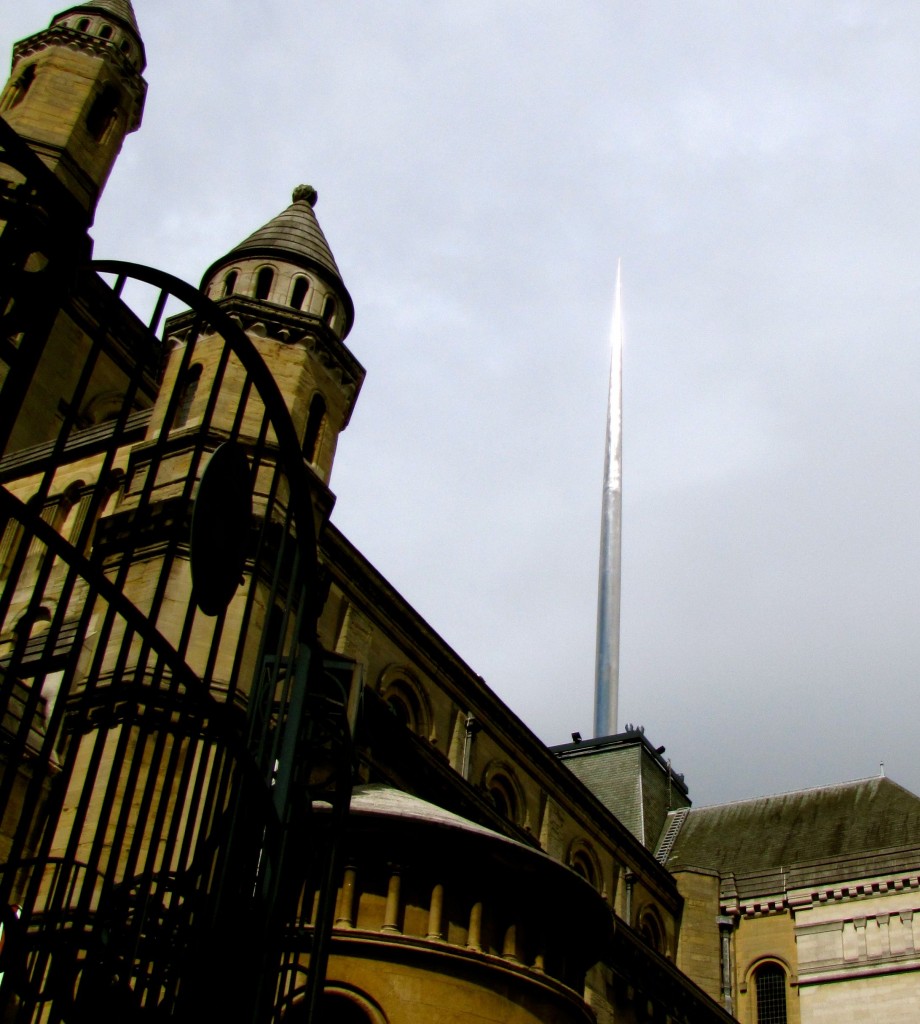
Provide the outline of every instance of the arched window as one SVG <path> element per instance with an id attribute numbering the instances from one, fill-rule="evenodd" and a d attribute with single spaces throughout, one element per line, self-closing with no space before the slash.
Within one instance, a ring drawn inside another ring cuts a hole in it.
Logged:
<path id="1" fill-rule="evenodd" d="M 181 387 L 181 393 L 176 410 L 173 426 L 178 428 L 184 426 L 188 421 L 192 406 L 197 392 L 202 370 L 201 364 L 196 363 L 189 367 Z"/>
<path id="2" fill-rule="evenodd" d="M 104 422 L 116 420 L 123 409 L 126 397 L 123 393 L 116 391 L 108 391 L 93 395 L 80 411 L 80 423 L 89 426 L 100 424 Z"/>
<path id="3" fill-rule="evenodd" d="M 417 715 L 405 693 L 393 691 L 388 694 L 386 701 L 387 706 L 396 719 L 403 725 L 410 729 L 414 729 Z"/>
<path id="4" fill-rule="evenodd" d="M 11 108 L 17 106 L 24 99 L 35 80 L 36 72 L 35 64 L 30 64 L 25 67 L 13 86 L 12 92 L 9 100 L 8 107 Z"/>
<path id="5" fill-rule="evenodd" d="M 308 291 L 309 285 L 307 278 L 298 276 L 294 281 L 290 301 L 291 308 L 302 309 L 303 303 Z"/>
<path id="6" fill-rule="evenodd" d="M 361 991 L 339 984 L 328 986 L 319 999 L 315 1020 L 320 1024 L 387 1024 L 387 1018 L 378 1004 Z M 281 1020 L 301 1020 L 303 1010 L 303 995 L 299 992 L 290 1003 L 282 1009 Z"/>
<path id="7" fill-rule="evenodd" d="M 223 298 L 233 294 L 238 277 L 238 273 L 235 269 L 226 274 L 223 285 Z"/>
<path id="8" fill-rule="evenodd" d="M 326 297 L 324 304 L 322 317 L 328 326 L 332 328 L 336 312 L 336 305 L 335 298 L 330 295 Z"/>
<path id="9" fill-rule="evenodd" d="M 271 290 L 274 278 L 274 270 L 270 267 L 262 267 L 258 272 L 256 281 L 255 296 L 258 300 L 267 300 Z"/>
<path id="10" fill-rule="evenodd" d="M 483 773 L 481 784 L 484 794 L 500 816 L 515 824 L 520 824 L 521 815 L 525 805 L 523 792 L 511 766 L 502 760 L 496 760 L 489 763 Z"/>
<path id="11" fill-rule="evenodd" d="M 318 1017 L 320 1024 L 371 1024 L 374 1019 L 360 1004 L 344 995 L 335 993 L 325 993 L 321 998 Z"/>
<path id="12" fill-rule="evenodd" d="M 76 26 L 76 30 L 80 32 L 87 32 L 90 22 L 88 18 L 83 18 L 78 21 Z"/>
<path id="13" fill-rule="evenodd" d="M 757 968 L 754 975 L 755 983 L 757 1014 L 757 1024 L 787 1024 L 786 993 L 786 973 L 777 962 L 767 962 Z"/>
<path id="14" fill-rule="evenodd" d="M 24 631 L 28 638 L 47 631 L 51 621 L 51 613 L 49 607 L 41 606 L 33 612 L 27 612 L 13 625 L 13 632 L 21 636 Z"/>
<path id="15" fill-rule="evenodd" d="M 406 680 L 395 679 L 388 683 L 381 696 L 388 709 L 399 722 L 411 731 L 417 732 L 422 718 L 421 706 L 412 686 Z"/>
<path id="16" fill-rule="evenodd" d="M 99 33 L 100 37 L 103 39 L 110 39 L 113 34 L 113 28 L 109 25 L 103 25 Z"/>
<path id="17" fill-rule="evenodd" d="M 96 141 L 102 141 L 115 119 L 118 107 L 119 93 L 113 86 L 108 85 L 97 95 L 87 116 L 86 125 L 89 132 Z"/>
<path id="18" fill-rule="evenodd" d="M 312 464 L 316 462 L 325 423 L 327 410 L 323 396 L 317 393 L 313 396 L 309 411 L 303 446 L 304 457 Z"/>
<path id="19" fill-rule="evenodd" d="M 511 821 L 516 821 L 516 801 L 513 789 L 509 781 L 502 776 L 496 776 L 491 780 L 487 791 L 491 801 L 499 815 Z"/>
<path id="20" fill-rule="evenodd" d="M 571 844 L 568 861 L 572 869 L 589 883 L 594 888 L 599 888 L 600 870 L 596 856 L 590 847 L 584 840 L 577 839 Z"/>
<path id="21" fill-rule="evenodd" d="M 661 920 L 652 907 L 645 907 L 640 911 L 636 927 L 640 936 L 651 948 L 660 953 L 664 952 L 664 934 Z"/>
<path id="22" fill-rule="evenodd" d="M 432 742 L 436 742 L 431 727 L 432 719 L 430 703 L 423 687 L 404 666 L 390 666 L 382 675 L 378 687 L 379 696 L 396 720 L 417 735 Z"/>

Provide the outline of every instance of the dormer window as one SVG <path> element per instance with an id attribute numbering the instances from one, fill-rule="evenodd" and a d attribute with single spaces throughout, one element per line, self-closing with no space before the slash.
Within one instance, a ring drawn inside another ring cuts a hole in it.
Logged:
<path id="1" fill-rule="evenodd" d="M 270 267 L 262 267 L 257 274 L 255 292 L 255 298 L 261 300 L 267 300 L 271 290 L 274 278 L 274 270 Z"/>
<path id="2" fill-rule="evenodd" d="M 293 309 L 302 309 L 309 287 L 309 283 L 306 277 L 297 277 L 294 281 L 290 299 L 290 304 Z"/>

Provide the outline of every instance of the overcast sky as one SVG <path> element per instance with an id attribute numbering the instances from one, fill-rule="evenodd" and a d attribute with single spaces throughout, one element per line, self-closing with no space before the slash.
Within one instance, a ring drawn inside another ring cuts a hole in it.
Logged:
<path id="1" fill-rule="evenodd" d="M 96 255 L 149 263 L 196 283 L 208 264 L 289 204 L 292 186 L 308 181 L 320 192 L 316 211 L 357 308 L 349 345 L 368 375 L 333 471 L 334 522 L 546 743 L 591 734 L 597 562 L 610 317 L 617 257 L 622 257 L 626 337 L 621 722 L 640 723 L 686 776 L 695 805 L 876 775 L 882 760 L 890 777 L 920 792 L 916 735 L 920 697 L 920 343 L 920 5 L 905 2 L 588 0 L 561 5 L 544 0 L 134 0 L 147 51 L 149 92 L 143 128 L 127 142 L 96 219 Z M 61 0 L 20 0 L 3 11 L 3 46 L 45 26 Z"/>

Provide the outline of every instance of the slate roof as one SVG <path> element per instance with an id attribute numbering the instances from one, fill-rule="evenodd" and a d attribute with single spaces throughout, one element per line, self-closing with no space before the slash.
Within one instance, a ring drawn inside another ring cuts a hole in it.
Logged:
<path id="1" fill-rule="evenodd" d="M 299 186 L 293 193 L 291 205 L 232 249 L 219 263 L 224 264 L 238 258 L 261 255 L 280 258 L 318 268 L 344 288 L 342 278 L 328 244 L 315 215 L 313 207 L 316 201 L 316 192 L 309 186 Z"/>
<path id="2" fill-rule="evenodd" d="M 426 823 L 435 827 L 475 834 L 500 843 L 509 844 L 533 852 L 530 847 L 429 802 L 382 783 L 370 783 L 354 787 L 348 812 L 355 817 L 367 815 L 406 819 Z"/>
<path id="3" fill-rule="evenodd" d="M 580 741 L 551 748 L 565 765 L 645 847 L 653 850 L 670 807 L 683 806 L 689 803 L 685 786 L 671 772 L 669 766 L 641 732 L 633 731 L 587 741 Z"/>
<path id="4" fill-rule="evenodd" d="M 665 862 L 670 870 L 693 867 L 743 874 L 825 860 L 855 857 L 862 854 L 920 844 L 920 798 L 884 776 L 864 780 L 690 810 Z"/>

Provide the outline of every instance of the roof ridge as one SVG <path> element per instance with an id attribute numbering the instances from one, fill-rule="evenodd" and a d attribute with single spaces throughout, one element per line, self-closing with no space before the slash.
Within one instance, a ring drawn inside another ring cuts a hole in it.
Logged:
<path id="1" fill-rule="evenodd" d="M 886 776 L 875 775 L 843 782 L 833 783 L 784 791 L 736 800 L 698 806 L 689 809 L 694 813 L 701 811 L 753 803 L 801 794 L 805 794 L 828 790 L 849 788 L 870 782 L 886 781 L 898 786 L 908 792 L 904 787 Z"/>

